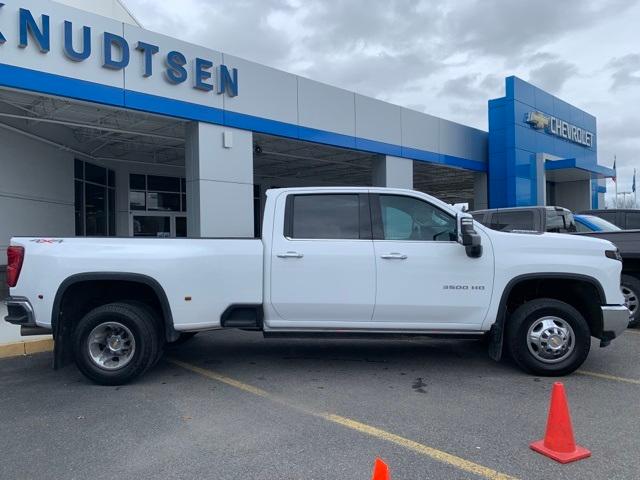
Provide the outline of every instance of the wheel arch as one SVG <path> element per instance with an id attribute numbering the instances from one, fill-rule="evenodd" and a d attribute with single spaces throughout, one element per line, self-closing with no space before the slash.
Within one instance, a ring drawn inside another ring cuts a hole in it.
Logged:
<path id="1" fill-rule="evenodd" d="M 157 304 L 163 325 L 164 336 L 167 341 L 175 340 L 178 336 L 174 326 L 171 308 L 165 291 L 158 281 L 147 275 L 128 272 L 87 272 L 69 276 L 59 286 L 54 299 L 51 315 L 51 325 L 55 342 L 54 347 L 54 368 L 58 368 L 67 363 L 71 358 L 72 353 L 68 341 L 71 333 L 70 322 L 66 322 L 64 316 L 64 303 L 67 294 L 82 286 L 111 284 L 115 285 L 122 284 L 134 285 L 145 288 L 148 292 L 152 292 Z M 128 298 L 125 300 L 135 300 L 136 298 Z"/>
<path id="2" fill-rule="evenodd" d="M 567 273 L 531 273 L 517 276 L 510 280 L 503 290 L 500 301 L 496 319 L 490 331 L 489 355 L 495 360 L 500 360 L 503 352 L 503 340 L 510 306 L 510 300 L 519 289 L 523 289 L 528 286 L 536 286 L 545 285 L 544 295 L 537 290 L 527 301 L 544 296 L 569 303 L 583 315 L 589 325 L 592 336 L 599 336 L 602 332 L 602 315 L 599 307 L 606 304 L 606 296 L 602 286 L 598 280 L 587 275 Z M 582 306 L 574 304 L 567 299 L 581 296 L 574 290 L 581 285 L 588 285 L 595 295 L 595 299 L 590 296 L 583 297 L 593 300 Z M 559 293 L 546 291 L 550 286 L 559 284 L 559 282 L 568 282 L 572 291 Z"/>

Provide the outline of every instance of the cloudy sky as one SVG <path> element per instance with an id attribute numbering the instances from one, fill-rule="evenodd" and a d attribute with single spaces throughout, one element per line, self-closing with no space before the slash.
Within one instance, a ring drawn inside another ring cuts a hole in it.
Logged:
<path id="1" fill-rule="evenodd" d="M 504 76 L 517 75 L 595 115 L 598 120 L 600 164 L 611 166 L 616 154 L 620 190 L 630 189 L 633 167 L 640 168 L 640 1 L 622 0 L 394 0 L 162 0 L 125 0 L 126 5 L 146 28 L 334 85 L 487 130 L 487 100 L 504 95 Z"/>

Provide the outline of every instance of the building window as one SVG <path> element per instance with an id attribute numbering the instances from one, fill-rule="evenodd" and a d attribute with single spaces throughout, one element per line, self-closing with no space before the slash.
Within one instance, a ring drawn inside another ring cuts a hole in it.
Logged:
<path id="1" fill-rule="evenodd" d="M 115 204 L 115 171 L 76 159 L 74 167 L 75 187 L 75 228 L 77 236 L 116 236 L 115 217 L 116 213 Z"/>
<path id="2" fill-rule="evenodd" d="M 131 211 L 164 212 L 186 212 L 186 183 L 185 178 L 150 175 L 130 174 L 130 183 L 129 202 Z"/>
<path id="3" fill-rule="evenodd" d="M 183 238 L 187 236 L 186 201 L 186 182 L 185 178 L 164 176 L 137 174 L 131 174 L 129 178 L 129 201 L 131 216 L 131 234 L 135 237 L 172 237 Z"/>

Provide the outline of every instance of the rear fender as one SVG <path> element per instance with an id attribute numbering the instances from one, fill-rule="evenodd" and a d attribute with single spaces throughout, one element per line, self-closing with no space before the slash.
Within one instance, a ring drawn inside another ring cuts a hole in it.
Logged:
<path id="1" fill-rule="evenodd" d="M 51 324 L 54 341 L 54 370 L 63 367 L 72 360 L 73 353 L 70 347 L 74 324 L 70 319 L 65 319 L 65 314 L 63 310 L 63 300 L 70 287 L 81 283 L 99 281 L 130 282 L 144 285 L 151 288 L 157 297 L 162 312 L 165 337 L 167 342 L 176 341 L 180 334 L 175 330 L 170 305 L 165 292 L 161 285 L 154 279 L 146 275 L 122 272 L 90 272 L 70 276 L 63 281 L 56 292 L 52 310 Z"/>

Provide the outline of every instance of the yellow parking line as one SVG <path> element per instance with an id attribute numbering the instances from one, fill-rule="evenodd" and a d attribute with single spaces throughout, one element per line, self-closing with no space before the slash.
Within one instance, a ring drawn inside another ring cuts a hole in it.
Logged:
<path id="1" fill-rule="evenodd" d="M 330 421 L 371 436 L 395 444 L 423 455 L 455 467 L 459 469 L 488 479 L 499 480 L 514 480 L 514 477 L 498 472 L 494 470 L 437 449 L 416 442 L 375 427 L 353 420 L 333 414 L 321 414 L 320 416 Z"/>
<path id="2" fill-rule="evenodd" d="M 494 470 L 445 452 L 366 424 L 348 418 L 333 414 L 313 411 L 261 389 L 207 369 L 174 359 L 170 359 L 169 361 L 185 369 L 244 391 L 270 400 L 313 416 L 317 417 L 370 436 L 402 447 L 422 455 L 462 470 L 490 480 L 517 480 L 517 478 Z"/>
<path id="3" fill-rule="evenodd" d="M 590 376 L 603 379 L 633 384 L 640 385 L 640 380 L 622 377 L 601 373 L 589 371 L 582 370 L 578 370 L 575 372 L 581 375 Z"/>
<path id="4" fill-rule="evenodd" d="M 206 377 L 226 384 L 238 389 L 263 397 L 270 397 L 269 393 L 263 390 L 217 373 L 211 370 L 201 368 L 191 364 L 174 359 L 169 359 L 169 361 L 181 367 L 199 374 Z"/>

